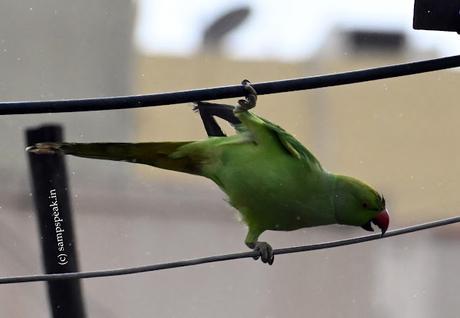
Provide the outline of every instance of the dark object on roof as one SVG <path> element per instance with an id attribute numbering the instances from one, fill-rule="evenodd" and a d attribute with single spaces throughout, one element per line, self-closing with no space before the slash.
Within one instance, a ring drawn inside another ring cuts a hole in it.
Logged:
<path id="1" fill-rule="evenodd" d="M 415 0 L 413 27 L 415 29 L 435 30 L 442 31 L 451 31 L 460 32 L 460 0 Z"/>
<path id="2" fill-rule="evenodd" d="M 388 53 L 399 52 L 405 48 L 406 38 L 404 34 L 400 32 L 384 31 L 377 31 L 357 30 L 349 31 L 347 35 L 347 40 L 348 44 L 352 50 L 356 53 L 365 52 L 371 52 Z"/>
<path id="3" fill-rule="evenodd" d="M 202 46 L 206 49 L 215 49 L 219 47 L 221 42 L 224 37 L 235 29 L 243 23 L 248 17 L 250 13 L 250 8 L 245 6 L 230 11 L 224 14 L 217 19 L 207 27 L 204 33 L 203 38 L 203 42 Z"/>

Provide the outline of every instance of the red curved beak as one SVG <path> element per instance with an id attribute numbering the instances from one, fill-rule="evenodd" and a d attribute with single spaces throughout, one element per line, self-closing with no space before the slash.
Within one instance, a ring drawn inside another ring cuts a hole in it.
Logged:
<path id="1" fill-rule="evenodd" d="M 377 214 L 377 216 L 361 227 L 364 229 L 369 231 L 373 231 L 373 229 L 371 225 L 371 223 L 375 224 L 378 228 L 380 228 L 382 233 L 381 235 L 383 236 L 387 230 L 389 225 L 389 220 L 390 218 L 387 209 L 383 210 Z"/>
<path id="2" fill-rule="evenodd" d="M 390 218 L 387 209 L 385 209 L 379 213 L 375 218 L 371 220 L 375 225 L 381 229 L 382 235 L 383 236 L 387 230 L 389 225 Z"/>

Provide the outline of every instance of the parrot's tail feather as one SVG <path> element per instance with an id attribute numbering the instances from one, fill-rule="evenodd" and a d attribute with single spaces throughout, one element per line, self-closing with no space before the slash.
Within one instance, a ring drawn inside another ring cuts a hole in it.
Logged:
<path id="1" fill-rule="evenodd" d="M 37 144 L 30 146 L 26 147 L 26 151 L 29 152 L 37 154 L 54 154 L 61 151 L 60 148 L 60 144 L 58 143 L 37 143 Z"/>
<path id="2" fill-rule="evenodd" d="M 38 143 L 32 146 L 26 148 L 27 151 L 38 154 L 47 154 L 62 153 L 87 158 L 121 161 L 151 165 L 159 168 L 201 175 L 201 168 L 203 160 L 202 156 L 182 150 L 179 148 L 192 142 L 171 142 L 129 143 L 49 143 Z"/>

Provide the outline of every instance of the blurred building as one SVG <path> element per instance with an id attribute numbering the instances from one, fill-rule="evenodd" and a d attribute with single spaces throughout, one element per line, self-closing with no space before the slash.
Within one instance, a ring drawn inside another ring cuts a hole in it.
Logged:
<path id="1" fill-rule="evenodd" d="M 39 2 L 31 0 L 17 2 L 8 0 L 0 2 L 0 96 L 3 101 L 63 99 L 121 95 L 129 94 L 132 90 L 132 79 L 133 57 L 132 36 L 135 14 L 134 3 L 127 1 L 100 1 L 96 4 L 89 1 L 83 1 L 76 3 L 48 0 Z M 28 180 L 21 173 L 27 165 L 24 154 L 23 128 L 51 122 L 62 123 L 71 139 L 100 138 L 111 139 L 130 138 L 131 112 L 104 112 L 19 116 L 1 116 L 0 121 L 0 135 L 9 137 L 2 139 L 2 149 L 8 149 L 0 159 L 0 177 L 3 183 L 2 192 L 14 194 L 27 185 Z M 103 128 L 98 125 L 105 120 L 110 123 L 108 127 Z M 115 183 L 106 182 L 105 187 Z M 109 173 L 104 178 L 111 178 Z"/>
<path id="2" fill-rule="evenodd" d="M 242 260 L 131 276 L 88 280 L 83 281 L 88 317 L 216 317 L 386 317 L 391 316 L 416 317 L 457 317 L 458 308 L 456 291 L 459 281 L 454 274 L 459 262 L 456 251 L 456 232 L 451 227 L 351 247 L 277 257 L 274 266 L 268 267 L 252 260 Z M 373 67 L 433 56 L 433 52 L 414 52 L 401 33 L 370 30 L 336 30 L 313 59 L 300 63 L 282 63 L 275 61 L 230 61 L 221 50 L 205 51 L 189 58 L 134 55 L 130 46 L 134 9 L 130 2 L 61 4 L 54 1 L 36 8 L 32 3 L 9 3 L 0 5 L 0 90 L 3 100 L 87 97 L 173 91 L 238 83 L 245 78 L 257 82 Z M 279 124 L 292 133 L 315 153 L 327 169 L 366 180 L 384 193 L 392 213 L 393 227 L 457 214 L 456 177 L 460 168 L 455 142 L 460 136 L 456 122 L 460 111 L 453 101 L 460 74 L 450 71 L 323 89 L 260 97 L 255 112 Z M 235 212 L 224 200 L 224 196 L 210 180 L 123 163 L 69 158 L 68 162 L 82 271 L 164 262 L 244 250 L 245 228 L 236 221 Z M 141 141 L 188 140 L 206 137 L 201 121 L 188 104 L 149 109 L 72 114 L 0 117 L 3 155 L 0 159 L 0 266 L 1 276 L 28 274 L 42 271 L 35 220 L 29 193 L 27 164 L 23 151 L 23 128 L 47 122 L 59 122 L 65 126 L 68 141 Z M 0 308 L 0 317 L 48 317 L 45 285 L 39 283 L 2 286 L 0 296 L 5 302 Z M 365 234 L 360 229 L 332 226 L 288 233 L 267 233 L 262 236 L 275 247 L 303 244 Z"/>
<path id="3" fill-rule="evenodd" d="M 81 1 L 75 2 L 50 0 L 38 1 L 31 0 L 19 1 L 0 1 L 0 97 L 2 101 L 59 99 L 122 95 L 132 92 L 134 56 L 132 37 L 135 14 L 134 1 Z M 37 227 L 31 203 L 28 169 L 25 153 L 24 132 L 26 128 L 49 123 L 61 123 L 70 139 L 82 141 L 99 138 L 130 139 L 133 124 L 131 112 L 104 112 L 19 116 L 0 116 L 0 147 L 3 151 L 0 161 L 0 276 L 16 273 L 42 272 Z M 3 301 L 0 311 L 1 317 L 49 317 L 46 290 L 43 283 L 2 288 L 0 294 Z M 127 175 L 113 167 L 97 175 L 89 187 L 107 189 L 123 186 L 122 182 Z M 85 163 L 70 164 L 70 173 L 76 174 Z M 89 298 L 89 316 L 104 316 L 93 309 Z M 72 183 L 76 189 L 84 185 L 75 178 Z M 87 166 L 92 175 L 97 169 Z M 83 228 L 80 237 L 85 235 Z"/>

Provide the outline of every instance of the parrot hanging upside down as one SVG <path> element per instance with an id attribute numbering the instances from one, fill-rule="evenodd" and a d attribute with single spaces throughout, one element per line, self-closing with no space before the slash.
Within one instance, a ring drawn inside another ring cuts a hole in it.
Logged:
<path id="1" fill-rule="evenodd" d="M 382 237 L 389 225 L 389 217 L 383 196 L 361 181 L 350 177 L 333 174 L 324 170 L 314 155 L 292 136 L 280 127 L 249 112 L 256 104 L 257 96 L 255 90 L 245 79 L 242 83 L 247 92 L 246 98 L 238 101 L 237 107 L 203 102 L 198 102 L 195 107 L 202 119 L 209 138 L 204 140 L 183 142 L 113 143 L 41 143 L 28 147 L 27 151 L 38 154 L 61 153 L 88 158 L 123 161 L 150 165 L 155 167 L 203 176 L 212 180 L 228 195 L 230 204 L 240 212 L 243 220 L 249 227 L 245 242 L 248 247 L 259 252 L 262 261 L 271 265 L 274 259 L 273 251 L 269 243 L 258 241 L 259 236 L 266 230 L 288 231 L 309 227 L 331 224 L 340 224 L 358 226 L 373 232 L 372 223 L 381 228 Z M 213 116 L 217 116 L 227 121 L 235 127 L 237 134 L 232 136 L 225 136 Z"/>

